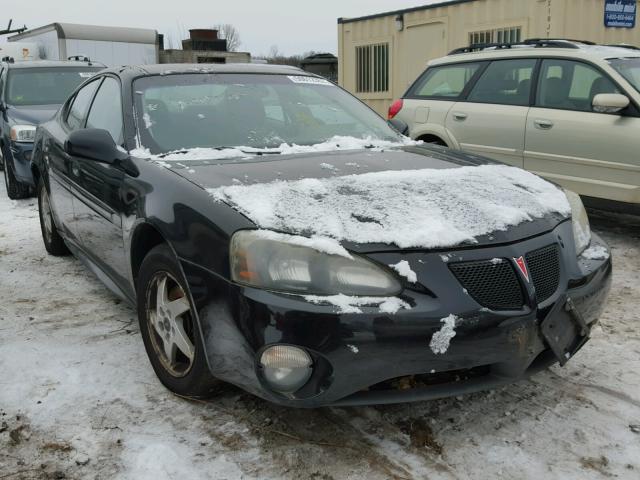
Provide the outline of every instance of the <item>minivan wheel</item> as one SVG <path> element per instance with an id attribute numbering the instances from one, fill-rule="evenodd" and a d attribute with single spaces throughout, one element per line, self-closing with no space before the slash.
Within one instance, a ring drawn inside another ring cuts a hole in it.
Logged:
<path id="1" fill-rule="evenodd" d="M 13 172 L 8 162 L 2 162 L 6 163 L 3 170 L 7 194 L 9 198 L 13 200 L 22 199 L 26 198 L 30 196 L 30 190 L 28 185 L 24 185 L 16 180 Z"/>
<path id="2" fill-rule="evenodd" d="M 61 237 L 55 224 L 52 212 L 49 195 L 43 180 L 41 178 L 38 184 L 37 191 L 40 224 L 43 241 L 47 252 L 55 256 L 64 256 L 70 253 L 62 237 Z"/>
<path id="3" fill-rule="evenodd" d="M 183 278 L 177 260 L 168 245 L 159 245 L 151 250 L 142 262 L 136 283 L 137 291 L 137 302 L 140 330 L 149 359 L 156 374 L 163 385 L 178 395 L 193 398 L 206 398 L 212 396 L 218 382 L 211 374 L 207 365 L 203 343 L 186 282 Z"/>

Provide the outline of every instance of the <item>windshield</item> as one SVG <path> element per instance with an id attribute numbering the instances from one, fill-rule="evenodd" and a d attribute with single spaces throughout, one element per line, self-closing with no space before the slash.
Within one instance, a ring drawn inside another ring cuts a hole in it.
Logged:
<path id="1" fill-rule="evenodd" d="M 399 137 L 384 120 L 355 98 L 326 80 L 313 77 L 258 74 L 185 74 L 147 77 L 136 80 L 134 87 L 138 126 L 142 145 L 155 154 L 199 147 L 219 148 L 230 147 L 271 148 L 284 144 L 315 145 L 337 136 L 390 141 L 398 141 Z"/>
<path id="2" fill-rule="evenodd" d="M 632 57 L 630 58 L 626 58 L 610 59 L 609 62 L 615 70 L 617 70 L 634 88 L 640 92 L 640 57 Z"/>
<path id="3" fill-rule="evenodd" d="M 76 68 L 66 67 L 51 68 L 18 68 L 10 70 L 8 74 L 5 98 L 7 103 L 14 106 L 51 105 L 58 105 L 64 103 L 69 94 L 73 92 L 77 86 L 103 68 L 97 67 L 80 67 Z"/>

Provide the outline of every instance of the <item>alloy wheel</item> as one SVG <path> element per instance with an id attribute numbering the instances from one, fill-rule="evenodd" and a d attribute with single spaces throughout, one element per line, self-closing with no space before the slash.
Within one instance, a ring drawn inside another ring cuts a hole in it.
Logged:
<path id="1" fill-rule="evenodd" d="M 195 354 L 195 347 L 194 322 L 189 301 L 183 289 L 177 281 L 168 272 L 157 272 L 147 288 L 147 300 L 146 323 L 155 353 L 165 369 L 174 377 L 182 377 L 188 374 L 194 362 Z"/>

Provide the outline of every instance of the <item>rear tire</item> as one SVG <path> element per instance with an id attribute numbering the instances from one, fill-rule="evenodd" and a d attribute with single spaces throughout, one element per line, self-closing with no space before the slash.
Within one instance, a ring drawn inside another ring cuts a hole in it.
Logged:
<path id="1" fill-rule="evenodd" d="M 45 248 L 49 254 L 56 256 L 62 256 L 69 255 L 70 252 L 63 239 L 60 235 L 54 221 L 48 192 L 44 183 L 43 179 L 40 179 L 37 189 L 37 193 L 41 231 Z"/>
<path id="2" fill-rule="evenodd" d="M 141 333 L 149 359 L 156 374 L 163 385 L 177 395 L 192 398 L 208 398 L 215 394 L 219 383 L 211 374 L 208 367 L 203 341 L 198 326 L 194 307 L 191 302 L 187 283 L 184 279 L 174 254 L 165 243 L 153 248 L 144 259 L 141 265 L 136 283 L 138 315 Z"/>
<path id="3" fill-rule="evenodd" d="M 7 194 L 10 199 L 14 200 L 28 198 L 30 195 L 30 190 L 29 186 L 21 183 L 17 181 L 15 177 L 12 169 L 10 165 L 9 166 L 10 161 L 6 161 L 6 157 L 3 156 L 4 172 L 4 176 Z"/>

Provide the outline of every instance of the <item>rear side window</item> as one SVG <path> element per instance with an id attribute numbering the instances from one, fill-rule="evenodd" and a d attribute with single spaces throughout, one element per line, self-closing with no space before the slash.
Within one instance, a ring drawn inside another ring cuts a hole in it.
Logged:
<path id="1" fill-rule="evenodd" d="M 96 95 L 87 118 L 86 128 L 98 128 L 108 130 L 114 141 L 118 144 L 122 143 L 123 135 L 122 107 L 119 82 L 113 78 L 106 77 Z"/>
<path id="2" fill-rule="evenodd" d="M 548 59 L 543 61 L 540 76 L 536 105 L 545 108 L 550 108 L 581 111 L 593 111 L 592 104 L 595 95 L 603 93 L 621 93 L 612 81 L 597 69 L 586 64 L 569 60 Z"/>
<path id="3" fill-rule="evenodd" d="M 412 88 L 409 96 L 417 97 L 446 98 L 454 99 L 460 96 L 466 86 L 480 67 L 482 63 L 463 63 L 461 64 L 449 65 L 429 68 L 416 83 Z"/>
<path id="4" fill-rule="evenodd" d="M 66 123 L 73 131 L 83 127 L 85 117 L 94 94 L 101 80 L 97 80 L 88 84 L 78 91 L 68 111 L 66 119 Z"/>
<path id="5" fill-rule="evenodd" d="M 479 79 L 468 96 L 468 101 L 482 103 L 529 106 L 530 101 L 530 95 L 532 83 L 532 76 L 536 63 L 535 59 L 496 60 L 490 64 Z"/>

